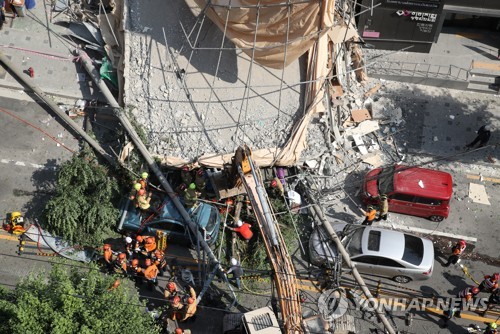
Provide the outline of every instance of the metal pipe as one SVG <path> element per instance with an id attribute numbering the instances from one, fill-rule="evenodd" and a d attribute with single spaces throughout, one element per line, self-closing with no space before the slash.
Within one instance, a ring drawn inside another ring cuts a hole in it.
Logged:
<path id="1" fill-rule="evenodd" d="M 321 207 L 317 204 L 315 198 L 306 190 L 306 194 L 311 204 L 313 204 L 310 209 L 318 222 L 323 226 L 331 238 L 335 243 L 346 264 L 352 271 L 353 276 L 358 283 L 363 293 L 367 298 L 368 302 L 372 305 L 379 319 L 383 324 L 389 334 L 396 334 L 396 332 L 391 325 L 382 310 L 375 305 L 374 298 L 362 278 L 353 262 L 351 261 L 350 256 L 345 249 L 341 241 L 330 224 L 329 224 L 324 215 Z M 307 190 L 308 189 L 307 184 L 305 184 Z"/>
<path id="2" fill-rule="evenodd" d="M 139 151 L 146 161 L 149 167 L 156 176 L 179 212 L 191 230 L 193 234 L 197 236 L 198 240 L 211 261 L 213 262 L 221 275 L 225 280 L 228 285 L 229 283 L 226 276 L 222 274 L 223 268 L 213 253 L 203 236 L 200 232 L 197 224 L 193 222 L 190 216 L 165 177 L 143 143 L 130 122 L 113 96 L 106 85 L 101 79 L 91 60 L 85 52 L 77 49 L 76 54 L 80 57 L 82 64 L 101 91 L 112 108 L 114 108 L 114 113 L 117 117 Z M 233 294 L 235 299 L 237 297 Z"/>
<path id="3" fill-rule="evenodd" d="M 55 113 L 68 125 L 84 139 L 95 150 L 113 166 L 116 167 L 118 164 L 112 155 L 109 154 L 91 137 L 63 111 L 59 107 L 52 98 L 48 96 L 36 85 L 32 79 L 23 73 L 6 57 L 4 53 L 0 51 L 0 60 L 14 75 L 18 81 L 22 83 L 34 92 L 40 99 L 44 101 L 49 108 Z"/>

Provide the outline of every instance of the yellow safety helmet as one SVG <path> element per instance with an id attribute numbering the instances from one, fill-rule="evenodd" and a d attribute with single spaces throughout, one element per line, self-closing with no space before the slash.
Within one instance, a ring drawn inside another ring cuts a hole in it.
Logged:
<path id="1" fill-rule="evenodd" d="M 143 172 L 141 175 L 141 176 L 143 179 L 147 179 L 149 175 L 147 172 Z"/>
<path id="2" fill-rule="evenodd" d="M 139 183 L 135 183 L 133 187 L 134 187 L 134 189 L 138 191 L 139 190 L 141 189 L 141 184 Z"/>

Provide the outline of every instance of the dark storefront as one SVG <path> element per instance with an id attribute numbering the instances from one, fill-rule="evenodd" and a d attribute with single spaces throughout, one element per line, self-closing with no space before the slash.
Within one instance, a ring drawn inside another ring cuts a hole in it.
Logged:
<path id="1" fill-rule="evenodd" d="M 443 27 L 456 26 L 480 29 L 487 29 L 500 35 L 500 0 L 363 0 L 362 5 L 359 9 L 363 13 L 359 16 L 358 27 L 360 34 L 365 41 L 378 49 L 399 50 L 406 48 L 412 52 L 429 52 L 432 45 L 437 39 Z M 373 2 L 373 10 L 370 9 Z"/>

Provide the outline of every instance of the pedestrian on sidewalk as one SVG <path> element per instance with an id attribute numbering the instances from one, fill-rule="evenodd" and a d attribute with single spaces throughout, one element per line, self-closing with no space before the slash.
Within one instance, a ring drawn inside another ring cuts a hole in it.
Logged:
<path id="1" fill-rule="evenodd" d="M 364 222 L 363 220 L 362 225 L 372 225 L 372 224 L 375 219 L 377 215 L 377 211 L 373 205 L 369 205 L 367 208 L 367 211 L 364 211 L 365 217 Z"/>
<path id="2" fill-rule="evenodd" d="M 457 264 L 459 261 L 460 256 L 462 255 L 466 248 L 466 244 L 465 240 L 461 240 L 451 248 L 452 253 L 448 258 L 448 260 L 444 267 L 448 267 L 451 264 Z"/>
<path id="3" fill-rule="evenodd" d="M 479 141 L 479 145 L 478 148 L 483 147 L 487 144 L 490 138 L 491 134 L 491 125 L 487 124 L 482 126 L 478 129 L 476 138 L 470 143 L 466 145 L 466 148 L 473 148 Z"/>

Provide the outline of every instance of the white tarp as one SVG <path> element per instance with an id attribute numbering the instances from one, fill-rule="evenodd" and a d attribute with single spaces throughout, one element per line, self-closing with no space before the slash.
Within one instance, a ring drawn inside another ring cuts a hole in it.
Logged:
<path id="1" fill-rule="evenodd" d="M 26 230 L 25 235 L 31 240 L 51 249 L 60 256 L 73 260 L 87 263 L 91 262 L 95 251 L 93 249 L 91 250 L 78 249 L 61 238 L 53 236 L 48 232 L 33 224 Z"/>

